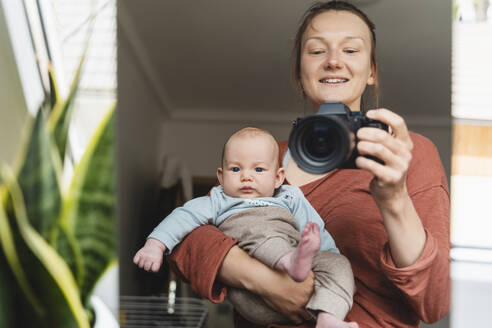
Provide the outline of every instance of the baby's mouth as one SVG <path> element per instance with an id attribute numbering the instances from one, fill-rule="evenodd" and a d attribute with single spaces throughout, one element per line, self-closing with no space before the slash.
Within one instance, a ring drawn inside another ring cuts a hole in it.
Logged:
<path id="1" fill-rule="evenodd" d="M 341 84 L 348 82 L 348 79 L 344 78 L 323 78 L 325 79 L 321 79 L 318 81 L 324 84 L 334 85 Z"/>

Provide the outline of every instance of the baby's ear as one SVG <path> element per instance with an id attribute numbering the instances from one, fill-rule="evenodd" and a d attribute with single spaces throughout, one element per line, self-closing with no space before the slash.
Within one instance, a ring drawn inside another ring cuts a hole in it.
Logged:
<path id="1" fill-rule="evenodd" d="M 275 180 L 275 188 L 279 188 L 283 183 L 285 179 L 285 171 L 283 167 L 280 167 L 277 171 L 276 177 Z"/>
<path id="2" fill-rule="evenodd" d="M 221 186 L 222 184 L 223 171 L 221 167 L 220 167 L 218 168 L 217 169 L 217 177 L 220 184 Z"/>

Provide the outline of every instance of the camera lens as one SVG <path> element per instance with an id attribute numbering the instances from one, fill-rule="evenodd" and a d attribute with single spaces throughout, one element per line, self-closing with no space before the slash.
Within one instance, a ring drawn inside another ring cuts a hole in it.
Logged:
<path id="1" fill-rule="evenodd" d="M 331 156 L 335 148 L 334 143 L 336 143 L 334 139 L 335 139 L 339 136 L 333 133 L 333 129 L 329 129 L 328 125 L 321 122 L 314 122 L 312 126 L 312 131 L 310 135 L 304 138 L 305 143 L 304 147 L 307 155 L 313 158 L 313 160 L 320 159 L 324 159 Z"/>
<path id="2" fill-rule="evenodd" d="M 329 117 L 318 115 L 314 115 L 305 118 L 299 121 L 292 131 L 289 140 L 289 148 L 293 158 L 299 167 L 305 171 L 311 173 L 320 174 L 328 172 L 338 167 L 347 159 L 350 146 L 349 132 L 345 124 L 335 117 Z"/>

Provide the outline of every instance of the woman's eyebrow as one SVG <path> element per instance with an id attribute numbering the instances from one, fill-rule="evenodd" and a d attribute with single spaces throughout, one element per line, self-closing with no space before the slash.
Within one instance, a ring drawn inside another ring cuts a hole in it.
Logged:
<path id="1" fill-rule="evenodd" d="M 348 36 L 344 38 L 346 39 L 350 39 L 350 40 L 354 39 L 358 39 L 364 42 L 364 39 L 362 37 L 358 36 Z"/>
<path id="2" fill-rule="evenodd" d="M 308 42 L 306 41 L 313 40 L 319 40 L 323 42 L 327 41 L 326 40 L 326 38 L 321 36 L 312 36 L 310 37 L 309 37 L 304 40 L 304 44 Z M 346 40 L 360 40 L 363 42 L 365 42 L 363 38 L 359 36 L 346 36 L 342 39 L 345 41 Z"/>

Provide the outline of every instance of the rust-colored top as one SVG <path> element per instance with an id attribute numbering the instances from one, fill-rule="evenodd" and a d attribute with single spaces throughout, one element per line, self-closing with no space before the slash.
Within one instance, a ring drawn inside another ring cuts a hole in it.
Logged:
<path id="1" fill-rule="evenodd" d="M 326 228 L 334 238 L 339 249 L 351 262 L 357 287 L 353 307 L 347 316 L 346 321 L 356 321 L 362 327 L 418 327 L 420 321 L 435 322 L 448 313 L 450 300 L 449 255 L 449 193 L 445 175 L 435 146 L 423 136 L 411 132 L 411 137 L 414 144 L 413 157 L 407 176 L 407 189 L 427 233 L 427 242 L 420 257 L 411 267 L 401 268 L 395 267 L 389 250 L 387 237 L 380 214 L 368 188 L 372 175 L 362 170 L 339 170 L 327 176 L 302 186 L 301 190 L 326 223 Z M 174 252 L 170 258 L 171 263 L 192 286 L 194 291 L 214 302 L 222 302 L 226 293 L 226 286 L 215 280 L 218 269 L 229 249 L 236 241 L 224 235 L 214 226 L 204 226 L 191 233 Z M 235 315 L 236 327 L 244 328 L 258 327 Z M 282 158 L 288 146 L 282 141 L 280 148 Z"/>

